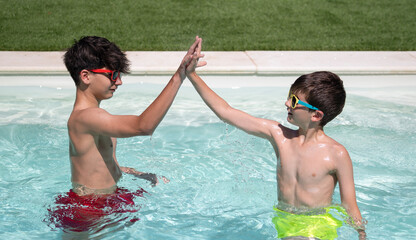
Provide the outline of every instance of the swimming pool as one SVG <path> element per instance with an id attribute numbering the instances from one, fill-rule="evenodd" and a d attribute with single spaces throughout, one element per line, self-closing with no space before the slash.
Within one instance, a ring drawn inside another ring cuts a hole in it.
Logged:
<path id="1" fill-rule="evenodd" d="M 271 221 L 273 214 L 272 206 L 277 202 L 276 161 L 272 148 L 267 141 L 254 137 L 221 122 L 205 105 L 189 84 L 185 84 L 179 92 L 174 104 L 152 137 L 138 137 L 118 140 L 118 161 L 123 165 L 165 176 L 171 180 L 152 189 L 148 183 L 130 176 L 124 176 L 119 185 L 129 189 L 144 188 L 148 193 L 136 200 L 142 206 L 137 216 L 141 219 L 129 227 L 112 226 L 91 236 L 107 239 L 276 239 L 277 233 Z M 353 161 L 358 204 L 363 215 L 368 220 L 367 231 L 368 239 L 411 239 L 416 237 L 416 161 L 414 154 L 416 147 L 416 76 L 399 75 L 395 76 L 364 76 L 344 76 L 347 93 L 347 102 L 343 113 L 326 127 L 327 134 L 335 138 L 348 149 Z M 0 118 L 0 239 L 58 239 L 65 235 L 60 229 L 52 230 L 44 221 L 48 206 L 53 205 L 54 197 L 70 189 L 70 171 L 66 122 L 74 101 L 74 88 L 68 76 L 0 76 L 0 84 L 2 88 Z M 233 106 L 256 116 L 278 120 L 287 125 L 284 103 L 290 83 L 295 80 L 296 76 L 208 76 L 206 81 Z M 132 76 L 126 78 L 112 99 L 102 103 L 102 107 L 114 114 L 132 114 L 142 112 L 161 90 L 169 77 L 148 77 Z M 345 226 L 339 230 L 339 239 L 356 239 L 356 233 L 352 228 Z M 339 192 L 336 188 L 333 202 L 340 203 Z"/>

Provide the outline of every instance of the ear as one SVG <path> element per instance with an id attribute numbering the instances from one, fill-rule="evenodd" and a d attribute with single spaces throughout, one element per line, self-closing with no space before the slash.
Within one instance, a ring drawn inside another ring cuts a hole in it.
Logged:
<path id="1" fill-rule="evenodd" d="M 80 77 L 80 80 L 83 84 L 88 85 L 90 84 L 90 72 L 85 69 L 81 70 L 79 77 Z"/>
<path id="2" fill-rule="evenodd" d="M 311 120 L 316 122 L 321 121 L 324 116 L 324 113 L 322 111 L 318 110 L 314 111 L 312 115 Z"/>

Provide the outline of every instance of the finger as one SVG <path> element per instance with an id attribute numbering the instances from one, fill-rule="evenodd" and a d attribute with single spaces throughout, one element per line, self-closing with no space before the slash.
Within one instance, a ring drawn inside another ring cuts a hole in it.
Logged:
<path id="1" fill-rule="evenodd" d="M 169 183 L 170 181 L 170 180 L 163 176 L 162 177 L 162 181 L 163 179 L 164 183 Z"/>
<path id="2" fill-rule="evenodd" d="M 199 54 L 200 54 L 202 47 L 202 38 L 199 38 L 199 42 L 196 48 L 196 52 Z"/>
<path id="3" fill-rule="evenodd" d="M 182 66 L 186 66 L 190 63 L 188 62 L 191 62 L 193 58 L 193 55 L 187 55 L 184 59 L 182 65 Z"/>
<path id="4" fill-rule="evenodd" d="M 200 59 L 204 57 L 204 54 L 194 54 L 193 57 L 194 60 L 198 62 L 199 62 Z"/>
<path id="5" fill-rule="evenodd" d="M 207 65 L 207 62 L 205 61 L 200 61 L 202 62 L 198 62 L 197 67 L 201 67 Z"/>
<path id="6" fill-rule="evenodd" d="M 195 41 L 191 46 L 188 51 L 187 54 L 193 54 L 195 51 L 196 46 L 198 45 L 201 39 L 197 36 L 196 35 Z"/>
<path id="7" fill-rule="evenodd" d="M 191 47 L 192 49 L 192 53 L 196 52 L 197 49 L 200 44 L 202 39 L 197 36 L 196 35 L 195 41 Z"/>

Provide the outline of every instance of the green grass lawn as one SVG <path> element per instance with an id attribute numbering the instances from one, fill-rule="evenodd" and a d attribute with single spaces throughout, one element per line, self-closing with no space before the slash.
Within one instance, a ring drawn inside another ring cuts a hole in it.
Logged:
<path id="1" fill-rule="evenodd" d="M 91 35 L 103 36 L 115 42 L 124 50 L 167 51 L 186 50 L 196 34 L 204 38 L 204 50 L 209 51 L 266 50 L 389 50 L 398 51 L 416 50 L 416 0 L 262 0 L 120 0 L 107 1 L 91 0 L 86 1 L 74 0 L 1 0 L 0 17 L 0 50 L 53 51 L 65 49 L 82 36 Z"/>

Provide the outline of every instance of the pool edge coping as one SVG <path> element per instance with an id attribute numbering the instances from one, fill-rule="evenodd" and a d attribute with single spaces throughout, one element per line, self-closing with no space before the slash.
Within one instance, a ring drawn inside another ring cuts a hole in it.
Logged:
<path id="1" fill-rule="evenodd" d="M 297 75 L 309 72 L 325 70 L 334 72 L 338 74 L 357 75 L 381 74 L 385 75 L 396 74 L 405 74 L 416 75 L 416 51 L 243 51 L 229 52 L 221 51 L 213 52 L 204 52 L 205 56 L 204 60 L 208 61 L 208 65 L 197 70 L 202 75 Z M 68 75 L 67 71 L 62 60 L 63 52 L 0 51 L 0 75 Z M 131 75 L 170 75 L 175 72 L 185 52 L 179 51 L 165 51 L 161 52 L 147 51 L 126 51 L 127 55 L 131 63 Z"/>

